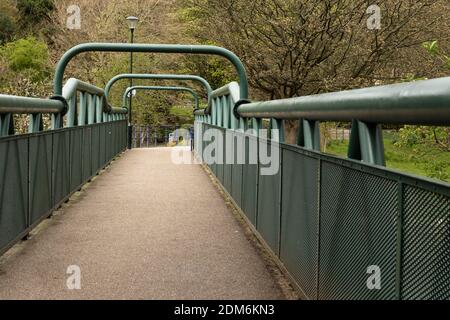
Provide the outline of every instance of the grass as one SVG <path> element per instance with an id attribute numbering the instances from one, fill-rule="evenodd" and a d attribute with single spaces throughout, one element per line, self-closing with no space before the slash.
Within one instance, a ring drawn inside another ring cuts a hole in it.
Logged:
<path id="1" fill-rule="evenodd" d="M 434 145 L 421 145 L 413 148 L 403 147 L 399 147 L 395 145 L 396 137 L 397 133 L 393 132 L 385 132 L 384 136 L 386 167 L 403 172 L 438 179 L 443 181 L 450 182 L 450 152 L 445 152 L 441 150 Z M 326 152 L 337 156 L 346 157 L 348 148 L 348 140 L 340 141 L 334 140 L 328 144 Z"/>

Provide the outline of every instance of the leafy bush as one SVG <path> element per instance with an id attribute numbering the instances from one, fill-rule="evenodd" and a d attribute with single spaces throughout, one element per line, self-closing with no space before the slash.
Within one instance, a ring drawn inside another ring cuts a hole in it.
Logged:
<path id="1" fill-rule="evenodd" d="M 174 106 L 170 108 L 170 116 L 175 119 L 173 119 L 175 123 L 177 123 L 181 125 L 187 124 L 191 124 L 194 120 L 193 112 L 191 108 L 188 108 L 180 106 Z"/>
<path id="2" fill-rule="evenodd" d="M 46 67 L 48 59 L 48 49 L 46 44 L 33 37 L 29 37 L 8 43 L 2 47 L 0 53 L 5 58 L 10 69 L 16 72 L 31 72 L 33 78 L 42 78 L 46 73 Z"/>
<path id="3" fill-rule="evenodd" d="M 442 127 L 414 126 L 408 125 L 399 130 L 399 136 L 395 143 L 396 146 L 401 147 L 414 147 L 418 145 L 430 144 L 434 144 L 439 148 L 444 151 L 450 151 L 450 128 Z"/>
<path id="4" fill-rule="evenodd" d="M 0 44 L 8 41 L 11 40 L 16 30 L 16 26 L 15 22 L 12 17 L 7 14 L 4 12 L 0 11 Z"/>
<path id="5" fill-rule="evenodd" d="M 53 0 L 17 0 L 17 8 L 23 20 L 29 23 L 35 23 L 40 22 L 43 18 L 48 17 L 49 14 L 55 7 Z"/>
<path id="6" fill-rule="evenodd" d="M 439 161 L 433 160 L 428 162 L 424 165 L 424 169 L 425 171 L 427 176 L 433 178 L 438 179 L 444 181 L 449 180 L 450 176 L 448 173 L 447 168 L 449 164 L 448 161 Z"/>

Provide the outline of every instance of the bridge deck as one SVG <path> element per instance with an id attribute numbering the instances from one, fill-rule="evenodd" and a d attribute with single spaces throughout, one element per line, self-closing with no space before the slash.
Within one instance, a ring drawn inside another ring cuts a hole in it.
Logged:
<path id="1" fill-rule="evenodd" d="M 170 162 L 170 149 L 137 149 L 126 152 L 84 190 L 74 196 L 72 200 L 36 230 L 29 240 L 16 246 L 0 259 L 0 300 L 13 298 L 26 299 L 89 299 L 93 298 L 116 299 L 276 299 L 284 297 L 277 280 L 268 271 L 263 258 L 259 255 L 208 176 L 199 165 L 178 166 Z M 81 269 L 81 290 L 68 290 L 66 269 L 71 265 L 78 265 Z"/>

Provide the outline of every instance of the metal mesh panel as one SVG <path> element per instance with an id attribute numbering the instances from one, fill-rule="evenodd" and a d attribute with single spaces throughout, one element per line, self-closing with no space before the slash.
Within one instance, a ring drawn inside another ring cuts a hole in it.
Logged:
<path id="1" fill-rule="evenodd" d="M 95 167 L 93 167 L 93 162 L 92 156 L 93 158 L 92 152 L 93 138 L 96 138 L 98 144 L 98 136 L 93 137 L 95 136 L 91 133 L 94 131 L 95 127 L 88 127 L 83 129 L 82 133 L 83 135 L 82 157 L 83 161 L 82 162 L 82 169 L 83 181 L 85 181 L 91 177 L 95 172 L 94 168 L 96 169 L 98 165 L 98 158 L 95 159 L 97 163 Z"/>
<path id="2" fill-rule="evenodd" d="M 92 174 L 94 174 L 99 170 L 101 169 L 102 164 L 100 148 L 100 130 L 101 130 L 100 126 L 94 126 L 91 130 L 91 162 Z M 86 174 L 85 169 L 86 168 L 83 168 L 84 174 Z M 86 131 L 85 133 L 85 138 L 86 136 Z M 85 167 L 87 167 L 86 164 Z M 87 144 L 86 142 L 85 145 Z"/>
<path id="3" fill-rule="evenodd" d="M 53 134 L 53 179 L 54 183 L 53 186 L 54 204 L 61 202 L 70 192 L 70 131 L 58 131 Z"/>
<path id="4" fill-rule="evenodd" d="M 39 220 L 53 208 L 52 195 L 52 135 L 48 133 L 30 137 L 29 142 L 29 160 L 30 158 L 29 179 L 30 205 L 29 204 L 30 214 L 30 224 L 33 224 Z"/>
<path id="5" fill-rule="evenodd" d="M 112 142 L 113 144 L 112 135 L 112 127 L 111 123 L 106 123 L 105 126 L 105 164 L 108 164 L 110 161 L 112 157 Z"/>
<path id="6" fill-rule="evenodd" d="M 120 123 L 116 122 L 113 122 L 111 125 L 111 153 L 110 158 L 114 158 L 117 155 L 118 151 L 118 124 Z"/>
<path id="7" fill-rule="evenodd" d="M 243 166 L 243 175 L 242 206 L 242 210 L 253 225 L 256 225 L 257 194 L 258 172 L 258 164 L 251 164 L 249 161 L 249 152 L 250 148 L 249 143 L 251 141 L 256 144 L 256 138 L 251 136 L 245 136 L 245 163 Z"/>
<path id="8" fill-rule="evenodd" d="M 201 158 L 202 154 L 203 145 L 204 143 L 202 137 L 202 133 L 204 129 L 204 128 L 203 124 L 197 121 L 195 121 L 194 126 L 194 146 L 195 152 L 197 155 L 197 156 Z"/>
<path id="9" fill-rule="evenodd" d="M 15 140 L 1 141 L 0 144 L 0 252 L 6 246 L 16 239 L 20 233 L 24 232 L 27 227 L 28 187 L 27 189 L 28 179 L 28 159 L 27 155 L 28 149 L 28 139 L 17 139 Z"/>
<path id="10" fill-rule="evenodd" d="M 271 248 L 275 254 L 279 254 L 280 223 L 281 195 L 281 172 L 279 169 L 276 174 L 264 175 L 262 173 L 262 169 L 269 166 L 264 164 L 264 165 L 260 163 L 258 172 L 259 176 L 258 185 L 258 200 L 257 225 L 257 229 L 267 243 Z M 271 148 L 269 147 L 270 143 L 260 139 L 260 144 L 265 143 L 268 147 L 268 152 L 271 157 Z M 278 144 L 274 144 L 277 148 L 276 152 L 280 152 Z"/>
<path id="11" fill-rule="evenodd" d="M 53 208 L 64 200 L 91 176 L 91 165 L 97 168 L 102 167 L 121 151 L 121 144 L 126 142 L 125 127 L 126 121 L 112 123 L 107 123 L 81 127 L 75 127 L 28 135 L 9 137 L 0 139 L 0 252 L 2 252 L 19 239 L 36 223 L 45 216 L 50 213 Z M 96 148 L 95 156 L 91 158 L 91 142 Z M 108 134 L 110 146 L 106 146 Z M 122 133 L 124 141 L 120 141 Z"/>
<path id="12" fill-rule="evenodd" d="M 318 244 L 318 228 L 319 224 L 318 211 L 319 188 L 318 184 L 319 174 L 319 169 L 318 160 L 287 149 L 283 149 L 282 188 L 282 209 L 280 259 L 302 289 L 305 295 L 310 299 L 316 299 L 317 295 Z"/>
<path id="13" fill-rule="evenodd" d="M 402 299 L 450 299 L 450 199 L 442 195 L 411 186 L 404 186 L 404 199 L 403 228 L 404 232 L 403 245 L 403 276 Z"/>
<path id="14" fill-rule="evenodd" d="M 450 244 L 448 240 L 450 234 L 449 199 L 447 194 L 441 195 L 415 187 L 406 186 L 401 198 L 402 182 L 433 187 L 433 183 L 346 160 L 338 159 L 292 146 L 282 145 L 282 175 L 259 176 L 262 165 L 250 163 L 250 142 L 257 145 L 256 137 L 245 134 L 245 165 L 231 165 L 231 174 L 221 165 L 212 165 L 213 171 L 228 191 L 231 185 L 231 195 L 252 224 L 256 227 L 274 253 L 279 255 L 280 259 L 307 297 L 313 299 L 396 299 L 403 288 L 403 299 L 448 299 L 450 290 L 449 262 Z M 369 289 L 367 284 L 372 274 L 368 268 L 374 266 L 379 267 L 381 272 L 381 289 Z M 401 226 L 400 212 L 403 212 L 403 230 Z M 399 279 L 403 281 L 400 289 L 397 285 Z M 442 190 L 442 186 L 435 185 L 435 190 Z M 402 229 L 404 234 L 403 243 L 400 236 Z M 398 265 L 403 260 L 403 271 Z M 252 153 L 258 153 L 258 145 Z"/>
<path id="15" fill-rule="evenodd" d="M 107 139 L 106 141 L 107 131 L 107 127 L 105 123 L 104 123 L 99 126 L 100 139 L 100 143 L 98 147 L 98 149 L 100 160 L 100 165 L 99 170 L 103 168 L 107 163 L 108 160 L 106 154 L 106 147 Z"/>
<path id="16" fill-rule="evenodd" d="M 121 150 L 124 151 L 127 147 L 127 121 L 123 120 L 122 121 L 122 130 L 121 128 L 122 136 L 122 146 Z"/>
<path id="17" fill-rule="evenodd" d="M 231 130 L 225 130 L 227 131 L 222 131 L 224 132 L 223 139 L 223 150 L 224 148 L 223 157 L 223 163 L 224 163 L 223 167 L 224 173 L 223 184 L 226 190 L 231 194 L 232 188 L 232 164 L 227 163 L 226 158 L 227 154 L 232 153 L 233 152 L 231 148 L 232 146 L 227 144 L 226 137 L 225 139 L 225 134 L 232 134 Z"/>
<path id="18" fill-rule="evenodd" d="M 323 162 L 322 169 L 320 228 L 319 299 L 396 299 L 395 285 L 396 267 L 397 194 L 396 182 L 331 163 Z M 377 266 L 381 269 L 382 281 L 382 290 L 368 290 L 367 281 L 370 276 L 367 272 L 369 266 Z"/>
<path id="19" fill-rule="evenodd" d="M 119 153 L 120 149 L 120 133 L 119 128 L 120 122 L 117 121 L 113 123 L 114 141 L 113 147 L 114 153 L 113 152 L 114 157 Z"/>
<path id="20" fill-rule="evenodd" d="M 84 180 L 82 175 L 83 157 L 83 133 L 82 128 L 75 128 L 70 131 L 70 159 L 71 163 L 70 168 L 70 189 L 73 190 L 80 186 Z"/>
<path id="21" fill-rule="evenodd" d="M 243 152 L 243 149 L 239 150 L 239 144 L 235 142 L 233 146 L 234 150 L 234 163 L 232 166 L 232 189 L 231 194 L 234 200 L 240 208 L 242 206 L 242 189 L 243 165 L 238 163 L 238 152 Z M 234 133 L 234 136 L 238 139 L 244 139 L 244 135 L 239 133 Z"/>
<path id="22" fill-rule="evenodd" d="M 216 165 L 216 175 L 223 186 L 224 184 L 224 168 L 223 159 L 219 159 L 218 163 Z M 223 152 L 223 155 L 225 152 L 225 145 L 223 140 L 222 146 L 221 143 L 222 141 L 219 139 L 214 142 L 215 144 L 216 150 L 219 150 L 219 148 L 222 148 Z M 224 134 L 225 130 L 223 129 L 216 128 L 215 130 L 219 130 L 219 132 Z M 220 155 L 217 157 L 220 158 Z M 224 135 L 221 136 L 224 137 Z"/>
<path id="23" fill-rule="evenodd" d="M 202 139 L 203 146 L 202 149 L 203 155 L 205 156 L 203 160 L 205 162 L 216 177 L 219 178 L 219 167 L 220 165 L 215 162 L 211 163 L 210 159 L 207 158 L 212 157 L 216 157 L 217 151 L 219 146 L 217 141 L 212 138 L 212 141 L 206 141 Z M 203 124 L 203 133 L 210 129 L 217 129 L 206 124 Z"/>

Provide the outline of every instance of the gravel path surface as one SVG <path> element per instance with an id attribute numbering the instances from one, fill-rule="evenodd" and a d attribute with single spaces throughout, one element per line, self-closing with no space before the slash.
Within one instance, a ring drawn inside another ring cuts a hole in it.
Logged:
<path id="1" fill-rule="evenodd" d="M 74 195 L 71 200 L 50 219 L 42 223 L 32 234 L 30 240 L 20 243 L 0 258 L 0 300 L 5 299 L 283 299 L 284 295 L 277 282 L 268 270 L 263 259 L 245 235 L 243 228 L 235 218 L 217 189 L 200 165 L 173 165 L 170 156 L 171 149 L 159 148 L 155 149 L 135 149 L 125 153 L 82 191 Z M 67 268 L 72 265 L 79 266 L 81 271 L 81 290 L 69 290 L 67 286 Z"/>

